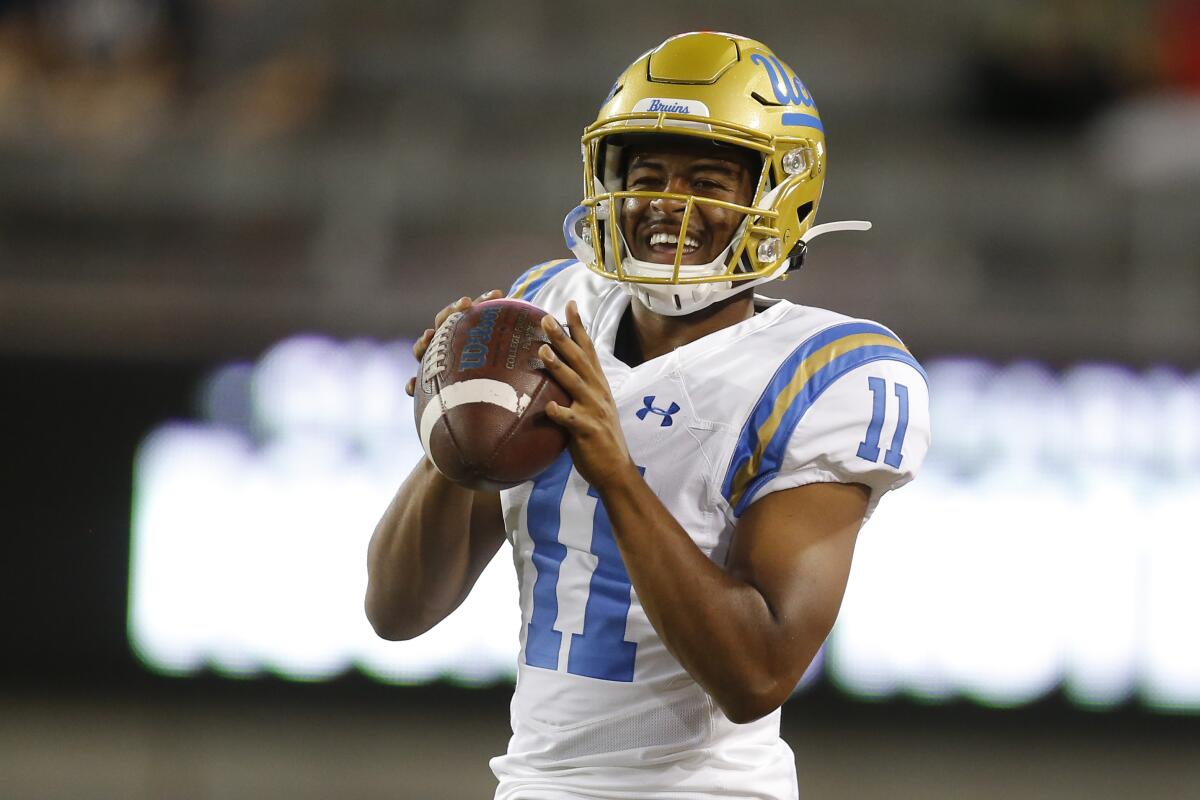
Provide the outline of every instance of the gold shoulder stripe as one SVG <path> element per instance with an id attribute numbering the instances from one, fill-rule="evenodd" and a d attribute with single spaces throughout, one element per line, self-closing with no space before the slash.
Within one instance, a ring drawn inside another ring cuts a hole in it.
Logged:
<path id="1" fill-rule="evenodd" d="M 553 260 L 531 270 L 513 292 L 510 296 L 513 299 L 521 299 L 530 285 L 550 269 L 569 260 L 570 259 Z"/>
<path id="2" fill-rule="evenodd" d="M 770 415 L 759 427 L 756 433 L 756 443 L 752 455 L 737 472 L 732 482 L 731 505 L 736 508 L 746 488 L 758 473 L 765 451 L 781 424 L 785 415 L 795 399 L 801 394 L 812 377 L 839 357 L 859 348 L 875 345 L 880 345 L 908 352 L 902 343 L 893 337 L 881 334 L 867 333 L 847 336 L 836 340 L 816 351 L 799 364 L 791 380 L 775 398 Z"/>

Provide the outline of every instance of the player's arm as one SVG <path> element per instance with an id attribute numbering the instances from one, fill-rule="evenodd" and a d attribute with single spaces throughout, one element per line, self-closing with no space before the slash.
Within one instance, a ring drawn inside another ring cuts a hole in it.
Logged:
<path id="1" fill-rule="evenodd" d="M 787 699 L 831 630 L 843 598 L 857 534 L 865 514 L 869 497 L 866 487 L 857 484 L 817 483 L 775 492 L 752 504 L 740 518 L 726 568 L 716 565 L 697 547 L 635 470 L 599 490 L 633 585 L 650 621 L 670 651 L 734 722 L 749 722 L 775 710 Z"/>
<path id="2" fill-rule="evenodd" d="M 366 616 L 379 637 L 392 640 L 411 639 L 429 630 L 460 605 L 506 537 L 498 492 L 475 492 L 456 485 L 440 474 L 427 458 L 423 458 L 394 497 L 375 530 L 368 549 L 368 584 L 365 603 Z"/>
<path id="3" fill-rule="evenodd" d="M 554 349 L 541 349 L 542 359 L 573 399 L 571 407 L 548 404 L 547 413 L 571 432 L 570 449 L 576 468 L 600 495 L 633 586 L 650 621 L 670 651 L 734 722 L 748 722 L 773 711 L 788 697 L 832 627 L 843 596 L 856 537 L 870 498 L 864 486 L 839 483 L 811 484 L 772 492 L 751 505 L 741 516 L 727 568 L 716 565 L 701 551 L 645 482 L 628 455 L 611 394 L 575 307 L 568 306 L 569 338 L 548 316 L 543 322 Z"/>
<path id="4" fill-rule="evenodd" d="M 397 492 L 374 531 L 368 550 L 368 584 L 365 601 L 366 616 L 377 633 L 385 639 L 411 639 L 432 628 L 460 605 L 506 537 L 498 492 L 473 492 L 450 481 L 438 472 L 426 457 L 422 459 Z M 414 346 L 414 354 L 421 359 L 434 331 L 449 314 L 469 307 L 472 301 L 465 297 L 438 313 L 434 328 L 426 331 Z M 498 290 L 481 296 L 476 302 L 501 296 Z M 414 383 L 410 380 L 407 391 L 413 395 Z"/>

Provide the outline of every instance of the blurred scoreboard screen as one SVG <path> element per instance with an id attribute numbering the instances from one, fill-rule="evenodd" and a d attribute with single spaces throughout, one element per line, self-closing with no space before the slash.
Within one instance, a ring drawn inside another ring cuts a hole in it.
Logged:
<path id="1" fill-rule="evenodd" d="M 1200 712 L 1200 583 L 1194 575 L 1200 560 L 1200 376 L 1162 367 L 1137 372 L 1115 365 L 1083 364 L 1058 372 L 1031 361 L 996 366 L 972 358 L 928 362 L 935 444 L 916 482 L 886 497 L 861 534 L 841 618 L 808 680 L 824 679 L 850 695 L 878 698 L 902 695 L 930 700 L 964 698 L 1006 707 L 1033 701 L 1060 687 L 1079 705 L 1104 707 L 1135 698 L 1155 709 Z M 147 434 L 136 459 L 128 633 L 136 654 L 152 670 L 182 676 L 209 670 L 231 676 L 270 675 L 315 682 L 357 669 L 383 682 L 416 683 L 440 679 L 485 685 L 514 677 L 520 618 L 510 547 L 502 549 L 465 603 L 437 628 L 414 641 L 395 643 L 377 639 L 363 615 L 367 544 L 377 519 L 421 452 L 404 383 L 417 369 L 407 342 L 389 344 L 302 337 L 281 342 L 254 364 L 232 364 L 216 370 L 201 387 L 203 419 L 169 424 Z"/>

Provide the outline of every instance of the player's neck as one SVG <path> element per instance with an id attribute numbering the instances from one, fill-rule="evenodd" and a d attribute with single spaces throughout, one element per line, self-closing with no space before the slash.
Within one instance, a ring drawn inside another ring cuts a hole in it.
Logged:
<path id="1" fill-rule="evenodd" d="M 683 316 L 668 316 L 655 313 L 635 299 L 631 304 L 633 337 L 640 352 L 632 355 L 637 364 L 655 358 L 710 334 L 748 319 L 754 315 L 753 292 L 748 290 L 690 314 Z"/>

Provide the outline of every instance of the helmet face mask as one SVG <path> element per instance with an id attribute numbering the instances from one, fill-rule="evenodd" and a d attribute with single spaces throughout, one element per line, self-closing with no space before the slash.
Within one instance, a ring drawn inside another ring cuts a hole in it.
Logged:
<path id="1" fill-rule="evenodd" d="M 608 159 L 619 162 L 620 170 L 607 184 L 618 212 L 618 263 L 634 275 L 686 277 L 720 273 L 735 234 L 742 231 L 764 162 L 760 154 L 692 137 L 640 135 L 610 146 Z"/>
<path id="2" fill-rule="evenodd" d="M 763 44 L 724 33 L 692 33 L 671 38 L 639 59 L 618 79 L 596 122 L 586 128 L 582 138 L 585 193 L 581 204 L 566 219 L 563 230 L 569 246 L 586 266 L 607 278 L 623 282 L 630 291 L 660 313 L 685 314 L 754 285 L 782 276 L 788 269 L 790 255 L 812 223 L 820 197 L 826 167 L 823 130 L 809 93 Z M 644 144 L 653 137 L 669 137 L 672 142 L 690 141 L 716 154 L 745 164 L 750 171 L 751 196 L 747 204 L 714 197 L 625 187 L 627 149 L 632 141 Z M 621 229 L 621 210 L 628 204 L 656 202 L 682 205 L 675 256 L 671 265 L 634 259 Z M 685 264 L 685 238 L 693 216 L 738 214 L 741 221 L 724 251 L 713 261 L 703 264 Z"/>

